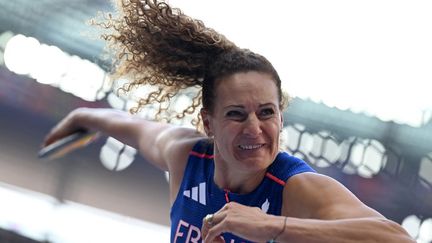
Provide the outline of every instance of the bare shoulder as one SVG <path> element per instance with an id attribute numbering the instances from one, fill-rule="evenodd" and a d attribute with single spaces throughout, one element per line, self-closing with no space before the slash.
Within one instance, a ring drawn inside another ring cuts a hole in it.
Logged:
<path id="1" fill-rule="evenodd" d="M 383 216 L 360 201 L 357 197 L 338 181 L 328 176 L 316 173 L 307 172 L 296 175 L 288 180 L 284 189 L 283 198 L 283 214 L 289 216 L 304 218 L 329 219 L 357 218 L 362 217 L 383 217 Z"/>
<path id="2" fill-rule="evenodd" d="M 156 144 L 160 147 L 160 151 L 163 155 L 163 159 L 167 167 L 166 169 L 169 173 L 170 200 L 172 204 L 176 197 L 183 178 L 184 171 L 187 163 L 190 152 L 196 143 L 201 140 L 207 138 L 207 137 L 193 129 L 180 127 L 172 127 L 167 129 L 162 133 L 158 136 Z"/>
<path id="3" fill-rule="evenodd" d="M 157 144 L 163 148 L 161 152 L 164 154 L 164 158 L 167 164 L 169 172 L 172 174 L 176 174 L 180 172 L 182 174 L 190 152 L 194 145 L 200 140 L 205 139 L 205 136 L 194 129 L 181 127 L 172 127 L 167 129 L 159 136 L 157 140 Z"/>

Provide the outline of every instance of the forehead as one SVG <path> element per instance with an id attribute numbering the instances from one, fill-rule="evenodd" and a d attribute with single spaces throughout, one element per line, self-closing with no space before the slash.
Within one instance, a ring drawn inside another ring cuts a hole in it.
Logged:
<path id="1" fill-rule="evenodd" d="M 216 94 L 217 104 L 228 105 L 236 104 L 237 105 L 246 105 L 251 102 L 264 104 L 265 103 L 271 103 L 278 104 L 278 94 L 276 85 L 271 75 L 254 71 L 248 72 L 240 72 L 227 77 L 219 81 L 216 88 Z"/>

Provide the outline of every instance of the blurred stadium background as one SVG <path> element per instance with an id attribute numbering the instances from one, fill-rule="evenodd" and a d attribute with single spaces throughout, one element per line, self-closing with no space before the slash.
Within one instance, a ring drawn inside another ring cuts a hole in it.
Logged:
<path id="1" fill-rule="evenodd" d="M 234 41 L 266 55 L 280 71 L 288 92 L 294 96 L 291 106 L 285 113 L 282 148 L 306 160 L 317 170 L 342 182 L 364 202 L 387 217 L 401 224 L 419 242 L 432 242 L 432 44 L 432 4 L 427 1 L 365 1 L 358 3 L 351 1 L 305 1 L 301 4 L 290 1 L 280 8 L 274 0 L 265 5 L 244 1 L 173 1 L 173 4 L 225 34 Z M 37 153 L 44 136 L 55 123 L 75 107 L 109 107 L 127 109 L 134 105 L 134 97 L 148 91 L 142 89 L 127 97 L 116 97 L 106 74 L 110 65 L 101 58 L 104 43 L 95 37 L 98 31 L 85 23 L 100 11 L 109 11 L 113 8 L 108 0 L 38 0 L 0 0 L 0 242 L 169 242 L 169 207 L 166 175 L 145 163 L 145 159 L 137 155 L 135 150 L 111 138 L 102 138 L 85 148 L 54 161 L 38 160 Z M 174 109 L 178 109 L 189 97 L 186 93 L 178 97 Z M 140 114 L 145 116 L 151 113 L 150 109 Z M 269 12 L 268 19 L 260 15 Z"/>

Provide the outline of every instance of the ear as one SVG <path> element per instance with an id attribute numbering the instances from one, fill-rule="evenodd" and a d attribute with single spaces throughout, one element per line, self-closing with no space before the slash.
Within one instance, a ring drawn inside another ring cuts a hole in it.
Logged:
<path id="1" fill-rule="evenodd" d="M 200 114 L 202 119 L 205 132 L 209 137 L 213 136 L 213 134 L 210 123 L 210 116 L 207 110 L 203 108 L 200 110 Z"/>
<path id="2" fill-rule="evenodd" d="M 281 126 L 280 130 L 282 131 L 282 130 L 284 126 L 284 115 L 282 111 L 280 113 Z"/>

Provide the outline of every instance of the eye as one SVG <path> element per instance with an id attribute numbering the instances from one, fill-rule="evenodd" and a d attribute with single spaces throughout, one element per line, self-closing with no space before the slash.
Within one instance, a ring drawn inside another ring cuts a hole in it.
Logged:
<path id="1" fill-rule="evenodd" d="M 261 110 L 259 114 L 260 117 L 263 118 L 268 118 L 272 117 L 275 113 L 275 110 L 272 108 L 265 108 Z"/>
<path id="2" fill-rule="evenodd" d="M 239 120 L 241 120 L 245 118 L 245 116 L 244 112 L 236 110 L 231 110 L 227 112 L 226 112 L 225 116 L 230 119 Z"/>

